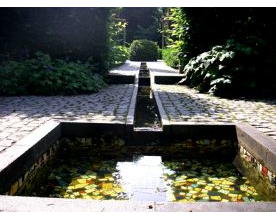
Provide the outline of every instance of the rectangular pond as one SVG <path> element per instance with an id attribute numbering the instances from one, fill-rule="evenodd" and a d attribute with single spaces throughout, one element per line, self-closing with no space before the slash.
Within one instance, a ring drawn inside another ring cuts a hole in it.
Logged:
<path id="1" fill-rule="evenodd" d="M 91 138 L 67 138 L 59 140 L 55 147 L 55 152 L 47 162 L 29 176 L 30 180 L 13 194 L 15 195 L 49 197 L 106 200 L 125 200 L 187 202 L 201 201 L 244 202 L 250 202 L 268 200 L 261 192 L 257 192 L 254 186 L 233 165 L 235 146 L 231 140 L 204 139 L 200 140 L 175 140 L 161 144 L 150 143 L 145 146 L 126 146 L 125 140 L 121 138 L 102 135 Z M 220 149 L 228 152 L 221 157 Z"/>
<path id="2" fill-rule="evenodd" d="M 21 191 L 20 195 L 47 197 L 69 198 L 74 199 L 78 198 L 83 199 L 106 200 L 112 199 L 117 200 L 162 201 L 183 202 L 207 201 L 226 202 L 252 202 L 266 200 L 256 190 L 246 177 L 242 176 L 232 164 L 228 162 L 225 163 L 212 160 L 194 160 L 185 159 L 177 161 L 162 161 L 160 156 L 134 156 L 132 161 L 119 161 L 115 159 L 107 160 L 99 160 L 92 158 L 80 158 L 60 159 L 50 170 L 48 175 L 42 175 L 41 182 L 35 187 L 28 186 L 26 190 Z M 36 182 L 39 178 L 35 178 Z"/>
<path id="3" fill-rule="evenodd" d="M 271 151 L 267 147 L 262 151 L 263 138 L 255 135 L 255 130 L 248 126 L 222 125 L 215 126 L 209 125 L 182 125 L 170 127 L 170 133 L 158 132 L 129 131 L 127 127 L 123 125 L 80 123 L 64 123 L 52 125 L 52 129 L 42 128 L 20 143 L 26 145 L 21 154 L 0 171 L 1 195 L 25 196 L 60 199 L 82 199 L 106 201 L 135 202 L 186 203 L 219 202 L 246 203 L 267 202 L 276 201 L 274 163 L 275 159 L 265 160 L 271 155 Z M 255 151 L 249 150 L 255 146 Z M 43 134 L 39 138 L 37 134 Z M 29 142 L 33 140 L 33 145 Z"/>

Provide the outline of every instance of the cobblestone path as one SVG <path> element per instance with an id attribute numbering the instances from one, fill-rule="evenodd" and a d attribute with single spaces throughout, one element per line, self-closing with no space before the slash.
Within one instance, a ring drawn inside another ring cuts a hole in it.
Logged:
<path id="1" fill-rule="evenodd" d="M 262 132 L 276 140 L 276 99 L 272 100 L 250 99 L 228 99 L 211 96 L 207 94 L 201 94 L 190 88 L 180 85 L 159 85 L 155 84 L 153 88 L 158 92 L 161 101 L 170 123 L 185 122 L 210 123 L 230 123 L 245 122 L 255 127 Z M 150 70 L 156 74 L 159 73 L 156 66 L 151 70 L 151 65 L 148 65 Z M 171 70 L 171 73 L 175 73 L 175 70 Z M 167 74 L 170 69 L 167 68 Z"/>
<path id="2" fill-rule="evenodd" d="M 120 123 L 125 123 L 129 105 L 131 100 L 134 85 L 129 85 L 112 85 L 103 89 L 98 93 L 88 95 L 68 96 L 53 96 L 49 97 L 33 96 L 5 97 L 0 97 L 0 157 L 10 147 L 19 140 L 41 125 L 49 120 L 90 121 L 104 121 Z M 184 86 L 174 85 L 154 85 L 153 87 L 159 94 L 161 100 L 170 122 L 202 122 L 213 123 L 236 122 L 246 122 L 250 124 L 266 134 L 276 140 L 276 100 L 253 100 L 241 99 L 232 100 L 220 98 L 198 93 L 194 90 Z M 138 72 L 140 62 L 133 62 L 129 61 L 124 65 L 111 71 L 111 73 L 127 75 L 132 75 Z M 148 66 L 154 74 L 163 73 L 178 73 L 163 64 L 162 60 L 157 62 L 149 62 Z"/>
<path id="3" fill-rule="evenodd" d="M 5 97 L 0 97 L 0 154 L 13 145 L 17 141 L 28 135 L 32 131 L 47 121 L 52 120 L 83 121 L 105 121 L 119 123 L 125 123 L 129 105 L 132 95 L 133 89 L 133 85 L 129 85 L 112 85 L 99 91 L 98 93 L 88 95 L 66 96 L 53 96 L 49 97 L 33 96 Z"/>

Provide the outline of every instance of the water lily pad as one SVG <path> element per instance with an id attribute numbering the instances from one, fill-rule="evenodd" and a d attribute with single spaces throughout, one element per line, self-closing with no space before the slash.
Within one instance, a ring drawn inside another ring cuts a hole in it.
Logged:
<path id="1" fill-rule="evenodd" d="M 210 199 L 213 200 L 221 201 L 221 197 L 219 196 L 210 196 Z"/>
<path id="2" fill-rule="evenodd" d="M 112 183 L 103 183 L 102 186 L 103 189 L 112 189 L 113 187 Z"/>

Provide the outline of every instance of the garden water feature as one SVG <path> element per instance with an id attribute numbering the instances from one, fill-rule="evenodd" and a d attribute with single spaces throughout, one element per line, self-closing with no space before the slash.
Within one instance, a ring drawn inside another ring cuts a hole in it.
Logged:
<path id="1" fill-rule="evenodd" d="M 40 170 L 31 177 L 27 184 L 17 191 L 16 195 L 62 198 L 75 199 L 112 200 L 146 201 L 165 202 L 253 202 L 267 200 L 266 196 L 256 190 L 249 180 L 238 171 L 232 163 L 235 156 L 235 142 L 230 139 L 206 139 L 202 140 L 188 139 L 166 140 L 156 143 L 148 140 L 144 146 L 136 146 L 135 142 L 128 143 L 124 137 L 105 135 L 96 135 L 90 138 L 61 138 L 56 145 L 55 154 Z"/>
<path id="2" fill-rule="evenodd" d="M 161 125 L 158 110 L 154 99 L 151 90 L 150 72 L 148 68 L 147 67 L 146 63 L 142 62 L 140 67 L 139 74 L 138 90 L 136 103 L 135 116 L 134 126 L 137 128 L 141 128 L 154 129 L 160 129 Z"/>
<path id="3" fill-rule="evenodd" d="M 141 64 L 133 125 L 131 129 L 122 124 L 60 122 L 50 129 L 37 132 L 50 132 L 39 139 L 34 131 L 33 137 L 37 138 L 33 146 L 0 173 L 0 183 L 5 185 L 0 188 L 1 194 L 18 196 L 47 197 L 58 199 L 73 199 L 108 200 L 115 200 L 123 202 L 179 202 L 183 203 L 196 202 L 252 202 L 275 201 L 275 174 L 270 170 L 272 163 L 260 162 L 260 157 L 250 150 L 251 143 L 256 146 L 256 150 L 264 148 L 262 144 L 254 138 L 257 134 L 252 134 L 246 128 L 233 125 L 202 125 L 190 124 L 170 125 L 165 131 L 162 115 L 159 114 L 160 107 L 151 91 L 149 70 L 145 64 Z M 17 172 L 18 176 L 7 183 L 9 172 Z M 29 146 L 31 139 L 21 143 Z M 28 160 L 26 166 L 22 160 Z M 248 171 L 253 173 L 244 173 Z"/>
<path id="4" fill-rule="evenodd" d="M 52 197 L 60 198 L 106 200 L 132 200 L 147 201 L 151 200 L 164 202 L 168 201 L 175 202 L 207 202 L 211 201 L 218 202 L 253 202 L 262 200 L 262 197 L 250 183 L 246 177 L 243 177 L 231 163 L 223 163 L 212 160 L 206 160 L 184 159 L 176 161 L 162 161 L 161 156 L 145 156 L 133 156 L 133 161 L 119 161 L 115 159 L 103 160 L 98 160 L 89 158 L 61 159 L 48 176 L 40 185 L 37 189 L 29 191 L 29 196 Z"/>

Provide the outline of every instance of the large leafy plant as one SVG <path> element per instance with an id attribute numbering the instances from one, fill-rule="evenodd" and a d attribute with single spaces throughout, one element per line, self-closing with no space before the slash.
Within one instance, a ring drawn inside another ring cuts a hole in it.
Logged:
<path id="1" fill-rule="evenodd" d="M 229 40 L 226 46 L 215 46 L 209 51 L 203 53 L 191 59 L 185 67 L 183 72 L 185 77 L 182 82 L 192 87 L 194 87 L 201 92 L 206 92 L 217 95 L 225 95 L 229 96 L 237 94 L 238 92 L 243 93 L 247 90 L 256 86 L 255 82 L 256 68 L 250 64 L 254 61 L 257 54 L 256 50 L 249 46 L 235 42 L 234 40 Z"/>
<path id="2" fill-rule="evenodd" d="M 89 62 L 85 63 L 79 62 L 67 62 L 63 60 L 55 59 L 57 60 L 52 60 L 50 56 L 42 53 L 36 53 L 36 57 L 21 61 L 8 61 L 1 64 L 0 69 L 0 95 L 67 95 L 96 92 L 105 85 L 102 77 L 97 74 L 93 73 L 93 67 Z"/>

